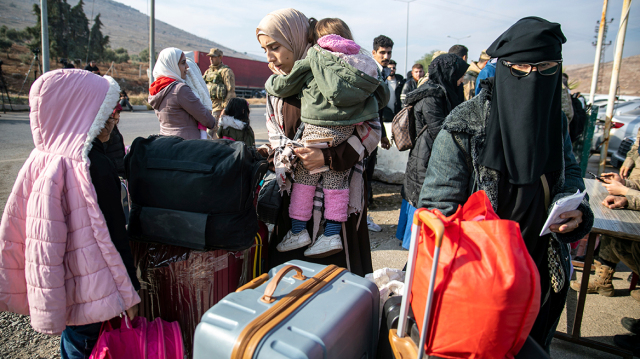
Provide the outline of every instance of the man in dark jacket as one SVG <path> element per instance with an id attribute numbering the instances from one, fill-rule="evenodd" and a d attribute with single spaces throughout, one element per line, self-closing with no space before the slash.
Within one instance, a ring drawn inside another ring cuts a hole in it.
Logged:
<path id="1" fill-rule="evenodd" d="M 408 94 L 413 91 L 418 87 L 417 85 L 420 79 L 425 76 L 424 68 L 422 64 L 417 63 L 412 66 L 411 76 L 405 83 L 403 87 L 401 95 L 401 99 L 403 106 L 407 105 L 406 99 Z"/>
<path id="2" fill-rule="evenodd" d="M 402 75 L 396 74 L 397 68 L 397 64 L 394 60 L 390 60 L 387 67 L 390 71 L 390 73 L 386 80 L 388 87 L 389 87 L 390 97 L 389 103 L 387 104 L 387 108 L 392 111 L 394 116 L 402 109 L 402 105 L 400 99 L 405 80 Z M 387 116 L 383 114 L 384 120 L 387 121 Z"/>
<path id="3" fill-rule="evenodd" d="M 390 75 L 390 71 L 387 67 L 390 63 L 394 42 L 388 37 L 384 35 L 380 35 L 374 39 L 373 44 L 372 56 L 376 61 L 378 65 L 378 69 L 382 79 L 384 82 Z M 365 169 L 367 181 L 368 204 L 373 203 L 373 195 L 371 182 L 377 160 L 377 148 L 373 150 L 365 161 Z M 381 147 L 388 150 L 391 146 L 390 142 L 387 136 L 386 129 L 382 123 L 383 113 L 384 109 L 379 111 L 381 122 Z M 378 232 L 382 230 L 369 216 L 367 219 L 367 224 L 369 229 Z"/>

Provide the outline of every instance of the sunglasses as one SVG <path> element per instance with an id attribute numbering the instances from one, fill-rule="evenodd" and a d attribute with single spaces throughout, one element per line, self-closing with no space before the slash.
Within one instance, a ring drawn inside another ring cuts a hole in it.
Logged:
<path id="1" fill-rule="evenodd" d="M 559 69 L 563 60 L 546 61 L 535 63 L 511 63 L 503 59 L 502 64 L 510 69 L 512 76 L 517 77 L 525 77 L 529 75 L 532 71 L 535 66 L 538 72 L 538 73 L 544 76 L 549 76 L 553 75 L 558 72 L 558 68 Z"/>

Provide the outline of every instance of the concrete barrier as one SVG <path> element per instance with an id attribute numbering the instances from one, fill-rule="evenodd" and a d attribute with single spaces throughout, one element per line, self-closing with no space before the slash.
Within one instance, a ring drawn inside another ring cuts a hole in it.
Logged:
<path id="1" fill-rule="evenodd" d="M 384 150 L 379 146 L 377 154 L 377 162 L 375 170 L 374 169 L 373 179 L 387 183 L 396 184 L 403 184 L 407 161 L 410 150 L 400 152 L 394 144 L 389 150 Z M 391 123 L 384 123 L 388 137 L 391 137 Z"/>

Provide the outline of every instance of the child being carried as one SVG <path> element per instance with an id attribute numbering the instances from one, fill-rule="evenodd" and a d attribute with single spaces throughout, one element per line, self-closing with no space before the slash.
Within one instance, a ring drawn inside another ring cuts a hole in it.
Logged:
<path id="1" fill-rule="evenodd" d="M 305 127 L 300 141 L 308 147 L 325 148 L 341 144 L 354 134 L 356 124 L 378 117 L 378 110 L 388 102 L 388 90 L 380 80 L 376 61 L 355 43 L 348 27 L 341 19 L 329 18 L 318 21 L 310 30 L 311 38 L 316 45 L 309 49 L 305 59 L 297 61 L 288 75 L 272 75 L 264 86 L 270 95 L 284 98 L 301 93 L 301 119 Z M 322 179 L 326 223 L 324 233 L 304 252 L 304 256 L 320 258 L 342 251 L 343 247 L 340 235 L 341 224 L 347 220 L 349 199 L 349 176 L 351 169 L 340 171 L 333 170 L 326 166 L 311 172 L 298 162 L 294 174 L 289 213 L 292 223 L 292 228 L 277 246 L 277 250 L 283 252 L 301 248 L 313 243 L 305 226 L 312 216 L 315 190 L 318 182 Z"/>

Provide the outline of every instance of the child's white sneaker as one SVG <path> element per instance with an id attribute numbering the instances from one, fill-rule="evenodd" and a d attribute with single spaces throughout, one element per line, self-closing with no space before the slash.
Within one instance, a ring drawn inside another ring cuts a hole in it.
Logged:
<path id="1" fill-rule="evenodd" d="M 334 254 L 339 252 L 343 250 L 342 240 L 339 234 L 336 234 L 328 237 L 322 234 L 316 241 L 313 245 L 308 248 L 304 253 L 305 256 L 315 258 L 323 258 Z"/>
<path id="2" fill-rule="evenodd" d="M 277 245 L 276 249 L 281 252 L 291 251 L 309 245 L 311 242 L 311 240 L 307 230 L 305 229 L 300 232 L 301 233 L 293 234 L 290 230 L 285 236 L 281 242 Z"/>

